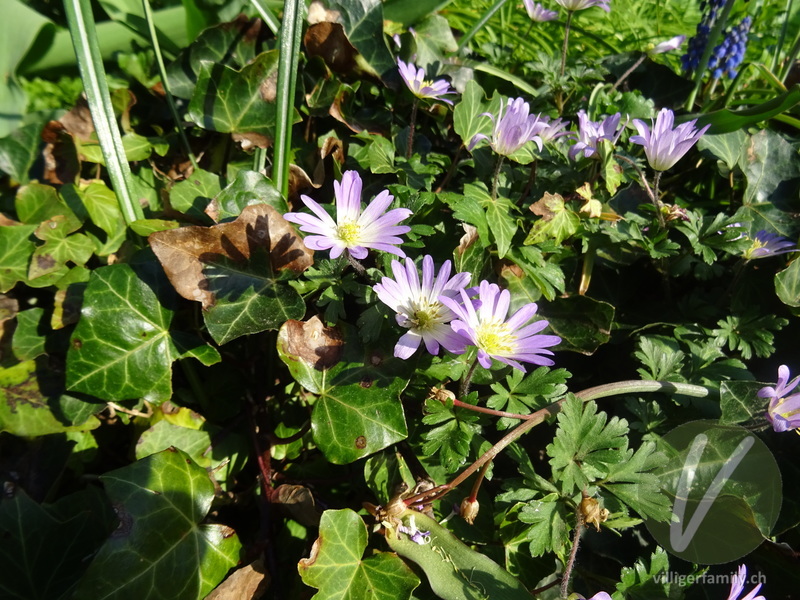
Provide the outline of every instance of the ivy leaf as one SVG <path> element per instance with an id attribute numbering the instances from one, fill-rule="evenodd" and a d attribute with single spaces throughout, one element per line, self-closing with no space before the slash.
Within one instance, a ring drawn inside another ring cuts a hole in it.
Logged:
<path id="1" fill-rule="evenodd" d="M 597 405 L 593 400 L 585 403 L 573 395 L 569 395 L 558 415 L 558 428 L 554 440 L 546 449 L 553 471 L 554 480 L 561 482 L 562 492 L 568 496 L 576 490 L 582 490 L 592 483 L 607 476 L 612 465 L 624 459 L 628 446 L 628 426 L 626 420 L 615 417 L 608 421 L 606 413 L 597 413 Z"/>
<path id="2" fill-rule="evenodd" d="M 339 9 L 340 16 L 348 41 L 359 51 L 356 60 L 360 67 L 377 78 L 397 66 L 386 44 L 383 28 L 383 4 L 378 0 L 337 0 L 328 4 L 331 10 Z"/>
<path id="3" fill-rule="evenodd" d="M 378 451 L 407 437 L 407 426 L 399 396 L 408 383 L 407 364 L 381 350 L 364 348 L 359 341 L 358 334 L 353 327 L 325 327 L 317 316 L 306 322 L 291 320 L 286 322 L 278 333 L 278 353 L 294 377 L 304 388 L 318 396 L 311 417 L 312 431 L 315 442 L 331 462 L 338 464 L 348 463 Z"/>
<path id="4" fill-rule="evenodd" d="M 778 298 L 785 304 L 794 308 L 800 307 L 800 261 L 794 259 L 787 268 L 777 273 L 775 277 L 775 288 Z"/>
<path id="5" fill-rule="evenodd" d="M 36 122 L 26 124 L 16 129 L 0 140 L 0 170 L 6 173 L 24 185 L 30 180 L 28 174 L 36 159 L 40 147 L 42 124 Z"/>
<path id="6" fill-rule="evenodd" d="M 187 336 L 177 336 L 170 330 L 175 308 L 176 295 L 157 263 L 144 263 L 134 267 L 128 264 L 118 264 L 100 268 L 93 271 L 86 289 L 80 319 L 71 339 L 67 357 L 67 388 L 109 400 L 122 400 L 146 397 L 156 405 L 171 397 L 171 368 L 172 362 L 194 351 L 195 347 L 205 345 L 200 339 Z"/>
<path id="7" fill-rule="evenodd" d="M 76 194 L 94 225 L 100 228 L 106 235 L 105 239 L 97 244 L 96 253 L 101 256 L 106 256 L 118 250 L 125 238 L 126 232 L 126 226 L 115 193 L 101 181 L 93 181 L 88 185 L 76 190 Z"/>
<path id="8" fill-rule="evenodd" d="M 70 223 L 64 215 L 58 215 L 42 223 L 35 231 L 35 236 L 46 243 L 36 248 L 32 257 L 28 275 L 28 279 L 33 279 L 65 269 L 65 262 L 71 262 L 82 267 L 93 254 L 95 247 L 93 242 L 86 236 L 80 233 L 69 235 L 74 229 L 74 224 Z"/>
<path id="9" fill-rule="evenodd" d="M 571 350 L 587 355 L 591 355 L 602 345 L 610 340 L 610 333 L 615 315 L 615 308 L 612 304 L 581 295 L 576 295 L 565 297 L 560 297 L 552 302 L 541 304 L 539 312 L 542 317 L 546 318 L 552 331 L 563 338 L 558 350 Z"/>
<path id="10" fill-rule="evenodd" d="M 253 205 L 265 204 L 269 205 L 282 215 L 288 211 L 288 206 L 284 198 L 274 185 L 272 181 L 257 171 L 241 170 L 237 174 L 235 179 L 219 193 L 205 209 L 206 214 L 210 216 L 216 222 L 228 221 L 240 216 L 246 207 Z"/>
<path id="11" fill-rule="evenodd" d="M 254 60 L 238 71 L 219 63 L 206 61 L 202 61 L 197 82 L 188 109 L 189 118 L 199 126 L 207 130 L 225 133 L 244 133 L 257 134 L 264 137 L 262 144 L 265 148 L 268 140 L 274 137 L 276 106 L 274 100 L 277 77 L 278 51 L 274 50 L 259 54 Z"/>
<path id="12" fill-rule="evenodd" d="M 557 494 L 549 494 L 541 500 L 532 500 L 523 506 L 518 515 L 519 521 L 532 525 L 526 531 L 526 536 L 530 541 L 530 551 L 532 556 L 536 557 L 551 552 L 560 553 L 566 545 L 570 528 L 567 524 L 567 508 L 565 502 L 559 499 Z"/>
<path id="13" fill-rule="evenodd" d="M 761 419 L 766 412 L 769 400 L 758 398 L 757 392 L 768 384 L 751 381 L 723 381 L 720 386 L 720 401 L 721 415 L 720 422 L 724 424 L 736 424 Z"/>
<path id="14" fill-rule="evenodd" d="M 666 464 L 668 460 L 665 454 L 656 451 L 656 446 L 651 442 L 645 442 L 635 452 L 631 449 L 624 450 L 618 462 L 610 464 L 608 474 L 601 485 L 644 518 L 650 518 L 660 521 L 669 520 L 672 510 L 672 500 L 662 492 L 660 478 L 654 471 Z"/>
<path id="15" fill-rule="evenodd" d="M 739 165 L 743 172 L 747 181 L 747 186 L 742 201 L 744 205 L 769 202 L 781 183 L 797 177 L 800 173 L 800 168 L 797 163 L 797 150 L 777 133 L 766 129 L 760 131 L 749 138 L 747 146 L 743 148 L 739 157 Z"/>
<path id="16" fill-rule="evenodd" d="M 453 124 L 455 132 L 461 137 L 464 146 L 468 145 L 476 134 L 490 135 L 493 127 L 492 120 L 481 113 L 486 112 L 496 114 L 499 109 L 501 100 L 499 96 L 495 96 L 490 102 L 486 102 L 484 90 L 474 80 L 470 80 L 467 84 L 460 101 L 455 105 L 453 115 Z"/>
<path id="17" fill-rule="evenodd" d="M 59 216 L 65 217 L 73 231 L 80 227 L 81 222 L 74 213 L 60 196 L 54 187 L 36 182 L 33 182 L 19 189 L 15 198 L 15 207 L 18 218 L 22 223 L 39 225 L 43 221 Z"/>
<path id="18" fill-rule="evenodd" d="M 225 576 L 229 569 L 237 564 L 241 545 L 234 531 L 227 526 L 216 524 L 199 524 L 207 517 L 214 495 L 214 487 L 205 470 L 195 464 L 187 454 L 172 448 L 101 476 L 106 492 L 114 504 L 121 524 L 100 549 L 78 586 L 75 597 L 98 598 L 119 597 L 123 589 L 125 596 L 144 598 L 204 598 Z M 142 548 L 147 548 L 147 560 L 142 559 Z"/>
<path id="19" fill-rule="evenodd" d="M 19 225 L 15 226 L 0 226 L 0 293 L 5 293 L 14 287 L 18 281 L 26 281 L 28 271 L 29 261 L 35 249 L 35 245 L 31 238 L 36 226 L 32 225 Z"/>
<path id="20" fill-rule="evenodd" d="M 221 190 L 220 179 L 218 175 L 199 169 L 195 169 L 190 176 L 186 179 L 175 184 L 170 191 L 169 200 L 172 208 L 189 216 L 195 218 L 208 220 L 204 211 L 206 207 Z"/>
<path id="21" fill-rule="evenodd" d="M 304 583 L 319 590 L 314 596 L 314 600 L 409 600 L 413 591 L 419 584 L 419 579 L 407 565 L 393 553 L 378 553 L 362 559 L 367 543 L 367 529 L 362 519 L 351 509 L 325 510 L 321 519 L 318 538 L 313 545 L 310 556 L 299 561 L 298 570 Z"/>
<path id="22" fill-rule="evenodd" d="M 545 193 L 541 199 L 531 205 L 531 211 L 542 218 L 534 222 L 533 226 L 524 242 L 525 245 L 533 245 L 548 240 L 553 240 L 556 244 L 560 244 L 574 235 L 577 231 L 580 224 L 580 218 L 577 213 L 566 207 L 565 199 L 559 194 Z"/>
<path id="23" fill-rule="evenodd" d="M 476 423 L 479 417 L 474 412 L 463 409 L 455 408 L 451 400 L 444 402 L 434 399 L 428 399 L 425 403 L 425 410 L 427 414 L 423 417 L 423 424 L 439 426 L 424 432 L 423 455 L 430 456 L 437 454 L 442 465 L 448 473 L 452 473 L 465 463 L 474 437 L 481 429 Z"/>

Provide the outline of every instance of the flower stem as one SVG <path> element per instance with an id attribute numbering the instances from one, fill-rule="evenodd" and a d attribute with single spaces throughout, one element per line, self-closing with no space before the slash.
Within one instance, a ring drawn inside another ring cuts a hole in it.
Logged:
<path id="1" fill-rule="evenodd" d="M 571 574 L 574 568 L 578 548 L 581 536 L 583 532 L 584 522 L 583 515 L 579 509 L 576 513 L 576 524 L 573 538 L 573 542 L 569 557 L 562 577 L 560 589 L 561 596 L 564 600 L 568 597 Z"/>
<path id="2" fill-rule="evenodd" d="M 469 391 L 469 387 L 476 368 L 478 364 L 478 359 L 476 355 L 475 359 L 467 372 L 462 379 L 459 388 L 459 396 L 463 398 L 466 397 Z"/>
<path id="3" fill-rule="evenodd" d="M 366 268 L 356 259 L 348 252 L 346 254 L 349 264 L 352 266 L 359 276 L 366 276 Z"/>
<path id="4" fill-rule="evenodd" d="M 531 415 L 525 415 L 496 410 L 478 406 L 457 400 L 453 400 L 453 406 L 476 412 L 482 413 L 504 418 L 511 418 L 521 420 L 525 420 L 531 417 Z"/>
<path id="5" fill-rule="evenodd" d="M 647 55 L 643 54 L 631 67 L 622 74 L 612 87 L 610 91 L 614 92 L 642 63 L 645 59 Z"/>
<path id="6" fill-rule="evenodd" d="M 563 77 L 565 73 L 566 60 L 568 51 L 568 42 L 570 30 L 571 22 L 574 12 L 572 11 L 568 11 L 565 23 L 564 39 L 563 41 L 561 57 L 560 74 Z"/>
<path id="7" fill-rule="evenodd" d="M 661 176 L 661 172 L 656 171 L 655 186 L 655 190 L 649 185 L 643 172 L 634 161 L 625 156 L 618 154 L 613 155 L 631 165 L 636 171 L 644 188 L 655 208 L 657 217 L 662 230 L 665 226 L 665 222 L 661 210 L 660 202 L 658 198 L 658 182 Z"/>
<path id="8" fill-rule="evenodd" d="M 469 502 L 473 502 L 477 500 L 477 495 L 479 491 L 481 484 L 485 477 L 486 472 L 487 472 L 491 465 L 492 461 L 487 461 L 483 466 L 474 483 L 468 498 Z"/>
<path id="9" fill-rule="evenodd" d="M 415 97 L 412 107 L 409 126 L 409 131 L 407 143 L 406 156 L 407 159 L 410 159 L 412 154 L 413 142 L 415 131 L 415 123 L 417 114 L 419 99 Z"/>
<path id="10" fill-rule="evenodd" d="M 502 155 L 498 155 L 498 159 L 495 166 L 492 179 L 492 190 L 491 195 L 493 202 L 497 197 L 497 192 L 499 176 L 504 157 Z"/>

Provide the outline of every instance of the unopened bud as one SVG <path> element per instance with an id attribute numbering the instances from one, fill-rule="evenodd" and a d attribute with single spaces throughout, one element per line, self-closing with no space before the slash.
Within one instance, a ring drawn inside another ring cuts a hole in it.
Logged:
<path id="1" fill-rule="evenodd" d="M 460 515 L 468 524 L 472 525 L 479 512 L 479 503 L 476 499 L 472 501 L 470 498 L 466 498 L 461 502 L 460 509 Z"/>
<path id="2" fill-rule="evenodd" d="M 606 508 L 601 508 L 599 502 L 594 498 L 586 496 L 580 502 L 579 509 L 586 524 L 593 524 L 598 532 L 600 531 L 600 524 L 608 519 L 609 512 Z"/>

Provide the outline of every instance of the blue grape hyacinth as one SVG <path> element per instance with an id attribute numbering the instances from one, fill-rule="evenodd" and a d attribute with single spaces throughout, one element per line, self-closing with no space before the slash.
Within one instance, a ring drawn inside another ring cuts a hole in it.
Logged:
<path id="1" fill-rule="evenodd" d="M 739 24 L 728 30 L 722 42 L 715 46 L 711 54 L 707 68 L 715 80 L 726 76 L 732 78 L 736 76 L 738 67 L 743 61 L 752 19 L 748 15 Z M 725 0 L 705 0 L 699 5 L 704 14 L 697 27 L 695 36 L 690 39 L 687 46 L 687 51 L 681 58 L 683 70 L 687 72 L 693 72 L 699 68 L 701 59 L 707 47 L 710 34 L 717 21 L 721 10 L 725 4 Z"/>

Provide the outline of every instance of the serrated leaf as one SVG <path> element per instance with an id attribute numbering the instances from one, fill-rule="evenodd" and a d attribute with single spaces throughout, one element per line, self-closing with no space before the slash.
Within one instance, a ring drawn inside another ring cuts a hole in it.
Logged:
<path id="1" fill-rule="evenodd" d="M 85 431 L 97 428 L 101 424 L 92 414 L 74 415 L 81 418 L 77 423 L 71 420 L 65 412 L 65 403 L 70 397 L 54 395 L 52 391 L 57 384 L 52 379 L 44 361 L 28 360 L 6 368 L 0 368 L 0 431 L 6 431 L 16 436 L 33 437 L 70 431 Z"/>
<path id="2" fill-rule="evenodd" d="M 357 332 L 351 327 L 325 327 L 317 316 L 304 323 L 292 320 L 286 322 L 278 333 L 278 353 L 296 380 L 309 391 L 318 395 L 311 418 L 314 441 L 332 463 L 341 464 L 352 462 L 406 438 L 407 427 L 399 396 L 408 383 L 406 363 L 379 351 L 369 351 L 361 346 Z"/>
<path id="3" fill-rule="evenodd" d="M 326 510 L 321 517 L 319 537 L 315 542 L 309 557 L 299 560 L 298 571 L 305 584 L 319 590 L 314 596 L 314 600 L 405 600 L 411 597 L 411 593 L 419 584 L 419 580 L 407 565 L 393 553 L 377 553 L 362 559 L 367 543 L 367 529 L 361 518 L 353 510 Z"/>
<path id="4" fill-rule="evenodd" d="M 135 268 L 128 264 L 117 264 L 94 270 L 86 289 L 79 322 L 71 338 L 67 358 L 67 385 L 69 389 L 86 393 L 108 400 L 124 400 L 145 397 L 153 403 L 159 404 L 171 396 L 171 363 L 182 357 L 189 349 L 184 338 L 180 347 L 176 344 L 171 327 L 177 296 L 157 263 L 144 263 Z M 191 347 L 205 345 L 200 338 L 192 339 Z"/>
<path id="5" fill-rule="evenodd" d="M 672 510 L 672 500 L 662 492 L 660 478 L 654 471 L 665 465 L 667 461 L 666 455 L 656 451 L 655 443 L 645 442 L 634 453 L 632 449 L 625 450 L 620 461 L 611 464 L 607 475 L 601 485 L 644 518 L 649 518 L 661 521 L 669 520 Z"/>
<path id="6" fill-rule="evenodd" d="M 531 206 L 532 212 L 542 218 L 535 221 L 524 243 L 526 245 L 534 245 L 552 239 L 556 244 L 560 244 L 574 235 L 577 231 L 580 224 L 580 218 L 577 213 L 566 207 L 563 197 L 559 194 L 545 193 L 543 197 Z"/>
<path id="7" fill-rule="evenodd" d="M 171 448 L 101 476 L 105 489 L 115 506 L 120 522 L 119 527 L 100 549 L 78 586 L 75 596 L 96 599 L 119 598 L 123 590 L 126 597 L 161 599 L 202 599 L 225 577 L 229 569 L 237 564 L 241 545 L 234 531 L 227 526 L 216 524 L 199 524 L 206 518 L 214 496 L 214 487 L 205 470 L 195 464 L 187 454 Z M 143 547 L 147 549 L 147 560 L 142 560 Z"/>
<path id="8" fill-rule="evenodd" d="M 35 245 L 31 238 L 36 226 L 32 225 L 18 225 L 16 226 L 0 226 L 0 293 L 5 293 L 14 287 L 18 281 L 26 281 L 29 261 L 35 249 Z"/>
<path id="9" fill-rule="evenodd" d="M 505 385 L 499 383 L 491 384 L 491 388 L 495 393 L 486 400 L 487 407 L 497 410 L 519 414 L 529 414 L 533 411 L 543 407 L 566 393 L 567 389 L 565 383 L 569 375 L 566 369 L 557 369 L 552 371 L 547 367 L 540 367 L 527 375 L 515 369 L 506 379 Z M 498 427 L 505 429 L 519 424 L 519 420 L 503 418 L 498 423 Z"/>
<path id="10" fill-rule="evenodd" d="M 424 432 L 423 436 L 425 440 L 422 451 L 425 456 L 438 455 L 439 461 L 448 473 L 454 472 L 465 463 L 470 453 L 472 440 L 481 429 L 474 423 L 478 415 L 463 409 L 454 409 L 452 403 L 445 404 L 435 399 L 428 399 L 425 404 L 427 413 L 423 419 L 423 424 L 439 426 Z"/>
<path id="11" fill-rule="evenodd" d="M 417 530 L 428 532 L 429 543 L 419 544 L 413 541 L 405 534 L 398 534 L 395 528 L 387 532 L 386 540 L 391 548 L 404 557 L 416 563 L 424 571 L 435 594 L 444 600 L 530 600 L 531 596 L 525 587 L 507 571 L 485 555 L 467 546 L 436 521 L 417 511 L 406 510 L 400 518 L 408 528 L 412 519 Z"/>
<path id="12" fill-rule="evenodd" d="M 597 413 L 597 405 L 593 400 L 585 403 L 571 394 L 562 405 L 562 409 L 558 416 L 558 429 L 553 441 L 546 449 L 553 471 L 554 480 L 561 482 L 563 493 L 568 495 L 586 488 L 589 484 L 607 476 L 612 465 L 621 461 L 628 448 L 628 425 L 626 420 L 614 417 L 609 421 L 605 412 Z"/>
<path id="13" fill-rule="evenodd" d="M 492 120 L 481 113 L 496 113 L 500 105 L 500 98 L 496 95 L 490 102 L 486 101 L 485 92 L 477 82 L 470 80 L 467 84 L 461 97 L 461 101 L 455 105 L 453 116 L 453 127 L 457 134 L 461 137 L 463 145 L 467 147 L 476 134 L 490 135 L 493 126 Z"/>
<path id="14" fill-rule="evenodd" d="M 203 317 L 209 332 L 218 344 L 224 344 L 238 337 L 280 327 L 287 320 L 303 317 L 305 304 L 300 296 L 285 280 L 284 273 L 301 272 L 311 264 L 313 253 L 307 250 L 291 225 L 269 205 L 259 204 L 246 207 L 235 221 L 208 227 L 195 226 L 154 233 L 149 238 L 150 244 L 176 290 L 186 299 L 201 302 L 204 308 Z"/>
<path id="15" fill-rule="evenodd" d="M 524 505 L 519 513 L 518 517 L 521 522 L 532 525 L 525 532 L 526 538 L 530 540 L 530 551 L 532 556 L 536 557 L 551 552 L 559 553 L 565 546 L 568 540 L 569 528 L 567 524 L 567 514 L 566 505 L 553 494 L 542 500 L 533 500 Z"/>
<path id="16" fill-rule="evenodd" d="M 202 62 L 197 81 L 188 109 L 189 118 L 199 126 L 207 130 L 225 133 L 250 133 L 262 135 L 269 139 L 274 138 L 276 113 L 275 94 L 275 87 L 277 79 L 278 50 L 260 53 L 255 59 L 238 71 L 219 63 L 206 61 Z"/>

